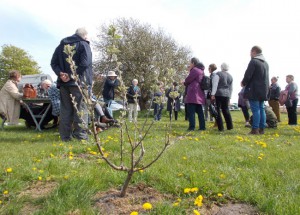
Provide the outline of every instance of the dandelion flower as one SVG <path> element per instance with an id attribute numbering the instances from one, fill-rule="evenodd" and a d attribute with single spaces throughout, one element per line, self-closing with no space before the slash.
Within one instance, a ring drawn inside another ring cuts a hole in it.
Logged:
<path id="1" fill-rule="evenodd" d="M 33 167 L 32 170 L 35 171 L 38 169 L 35 167 Z"/>
<path id="2" fill-rule="evenodd" d="M 192 188 L 191 187 L 191 192 L 198 192 L 199 189 L 196 187 Z"/>
<path id="3" fill-rule="evenodd" d="M 3 193 L 4 195 L 8 195 L 9 194 L 8 190 L 4 190 Z"/>
<path id="4" fill-rule="evenodd" d="M 200 212 L 196 211 L 198 210 L 193 210 L 193 214 L 196 215 L 201 215 Z"/>
<path id="5" fill-rule="evenodd" d="M 6 171 L 7 173 L 11 173 L 12 172 L 12 168 L 7 168 Z"/>
<path id="6" fill-rule="evenodd" d="M 0 199 L 0 204 L 2 204 L 2 201 Z"/>
<path id="7" fill-rule="evenodd" d="M 185 195 L 186 194 L 191 192 L 191 188 L 185 188 L 184 191 Z"/>
<path id="8" fill-rule="evenodd" d="M 188 159 L 184 156 L 181 158 L 184 160 Z"/>
<path id="9" fill-rule="evenodd" d="M 181 177 L 182 176 L 184 175 L 181 173 L 180 172 L 177 176 Z"/>
<path id="10" fill-rule="evenodd" d="M 172 204 L 174 205 L 172 206 L 177 207 L 179 204 L 179 202 L 176 202 Z"/>
<path id="11" fill-rule="evenodd" d="M 264 159 L 260 156 L 257 158 L 260 160 Z"/>
<path id="12" fill-rule="evenodd" d="M 69 156 L 69 160 L 73 160 L 73 156 Z"/>
<path id="13" fill-rule="evenodd" d="M 200 195 L 195 199 L 194 204 L 195 205 L 199 207 L 203 206 L 202 205 L 203 196 L 201 195 Z"/>
<path id="14" fill-rule="evenodd" d="M 136 211 L 134 211 L 129 214 L 131 215 L 138 215 L 138 212 Z"/>
<path id="15" fill-rule="evenodd" d="M 66 180 L 68 180 L 69 176 L 65 175 L 63 178 Z"/>
<path id="16" fill-rule="evenodd" d="M 220 178 L 224 179 L 226 177 L 225 174 L 220 174 Z"/>
<path id="17" fill-rule="evenodd" d="M 145 171 L 142 169 L 140 169 L 139 172 L 142 173 Z"/>
<path id="18" fill-rule="evenodd" d="M 152 209 L 152 205 L 151 204 L 147 202 L 148 203 L 144 203 L 142 207 L 143 207 L 143 209 L 147 210 L 151 210 Z"/>
<path id="19" fill-rule="evenodd" d="M 40 177 L 39 175 L 38 180 L 41 181 L 42 179 L 41 175 Z"/>
<path id="20" fill-rule="evenodd" d="M 217 194 L 218 197 L 222 197 L 224 195 L 220 193 Z"/>
<path id="21" fill-rule="evenodd" d="M 208 171 L 206 170 L 201 171 L 204 173 L 205 173 Z"/>

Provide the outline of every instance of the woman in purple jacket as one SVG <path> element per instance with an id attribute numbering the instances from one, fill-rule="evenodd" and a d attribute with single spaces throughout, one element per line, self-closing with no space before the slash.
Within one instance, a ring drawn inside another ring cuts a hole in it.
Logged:
<path id="1" fill-rule="evenodd" d="M 190 62 L 190 65 L 189 70 L 190 70 L 189 74 L 185 80 L 184 83 L 187 89 L 186 90 L 185 102 L 187 105 L 189 121 L 189 126 L 188 130 L 191 131 L 195 130 L 195 113 L 197 113 L 199 122 L 199 130 L 205 130 L 205 122 L 203 110 L 202 104 L 203 106 L 205 103 L 205 95 L 204 91 L 200 88 L 200 83 L 204 75 L 204 67 L 202 63 L 196 58 L 192 58 Z"/>

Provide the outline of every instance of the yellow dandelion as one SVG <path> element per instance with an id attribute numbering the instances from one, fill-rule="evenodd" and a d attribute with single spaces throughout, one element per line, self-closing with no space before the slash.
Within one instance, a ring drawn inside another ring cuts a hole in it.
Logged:
<path id="1" fill-rule="evenodd" d="M 264 159 L 260 156 L 257 158 L 260 160 Z"/>
<path id="2" fill-rule="evenodd" d="M 258 154 L 262 157 L 265 155 L 262 153 Z"/>
<path id="3" fill-rule="evenodd" d="M 222 197 L 224 195 L 220 193 L 217 194 L 218 197 Z"/>
<path id="4" fill-rule="evenodd" d="M 199 207 L 203 206 L 202 205 L 203 197 L 204 196 L 200 195 L 195 199 L 194 204 L 195 205 Z"/>
<path id="5" fill-rule="evenodd" d="M 73 156 L 73 152 L 71 150 L 69 153 L 70 156 Z"/>
<path id="6" fill-rule="evenodd" d="M 100 148 L 102 149 L 100 150 L 105 151 L 105 148 L 103 147 Z"/>
<path id="7" fill-rule="evenodd" d="M 181 198 L 179 198 L 178 197 L 177 202 L 181 202 Z"/>
<path id="8" fill-rule="evenodd" d="M 142 173 L 145 171 L 142 169 L 140 169 L 139 172 Z"/>
<path id="9" fill-rule="evenodd" d="M 42 179 L 41 175 L 40 177 L 39 175 L 38 180 L 41 181 Z"/>
<path id="10" fill-rule="evenodd" d="M 69 156 L 69 160 L 73 160 L 73 156 Z"/>
<path id="11" fill-rule="evenodd" d="M 206 170 L 201 171 L 204 173 L 205 173 L 208 171 Z"/>
<path id="12" fill-rule="evenodd" d="M 110 153 L 104 153 L 103 156 L 105 158 L 107 158 L 109 154 Z"/>
<path id="13" fill-rule="evenodd" d="M 199 211 L 195 210 L 193 210 L 194 215 L 201 215 Z"/>
<path id="14" fill-rule="evenodd" d="M 129 214 L 131 215 L 138 215 L 138 212 L 136 211 L 134 211 Z"/>
<path id="15" fill-rule="evenodd" d="M 91 148 L 87 148 L 87 151 L 91 151 Z"/>
<path id="16" fill-rule="evenodd" d="M 93 151 L 90 151 L 90 154 L 95 155 L 97 155 L 97 152 Z"/>
<path id="17" fill-rule="evenodd" d="M 225 178 L 226 178 L 225 174 L 221 173 L 223 174 L 220 174 L 220 178 L 224 179 Z"/>
<path id="18" fill-rule="evenodd" d="M 172 206 L 177 207 L 179 204 L 179 202 L 176 202 L 172 204 L 174 205 Z"/>
<path id="19" fill-rule="evenodd" d="M 183 160 L 187 160 L 187 159 L 184 155 L 182 158 Z"/>
<path id="20" fill-rule="evenodd" d="M 0 199 L 0 204 L 2 204 L 2 201 Z"/>
<path id="21" fill-rule="evenodd" d="M 32 170 L 35 171 L 38 169 L 35 167 L 33 167 Z"/>
<path id="22" fill-rule="evenodd" d="M 152 208 L 152 204 L 147 202 L 148 203 L 144 203 L 142 207 L 143 207 L 143 209 L 147 210 L 151 210 Z"/>
<path id="23" fill-rule="evenodd" d="M 179 178 L 180 177 L 184 175 L 181 173 L 178 174 Z"/>
<path id="24" fill-rule="evenodd" d="M 65 175 L 63 178 L 66 180 L 70 179 L 69 178 L 69 176 Z"/>
<path id="25" fill-rule="evenodd" d="M 195 141 L 199 141 L 199 139 L 197 138 L 195 138 Z"/>
<path id="26" fill-rule="evenodd" d="M 191 192 L 198 192 L 199 189 L 196 187 L 192 188 L 191 187 Z"/>
<path id="27" fill-rule="evenodd" d="M 50 157 L 52 158 L 56 156 L 52 153 L 50 153 Z"/>
<path id="28" fill-rule="evenodd" d="M 13 171 L 12 168 L 8 167 L 10 168 L 6 168 L 6 172 L 9 173 L 11 173 Z"/>
<path id="29" fill-rule="evenodd" d="M 37 138 L 41 138 L 42 136 L 41 135 L 37 135 Z"/>
<path id="30" fill-rule="evenodd" d="M 191 192 L 191 188 L 185 188 L 184 191 L 185 194 L 187 194 Z"/>
<path id="31" fill-rule="evenodd" d="M 4 190 L 3 193 L 3 195 L 8 195 L 9 194 L 8 190 Z"/>

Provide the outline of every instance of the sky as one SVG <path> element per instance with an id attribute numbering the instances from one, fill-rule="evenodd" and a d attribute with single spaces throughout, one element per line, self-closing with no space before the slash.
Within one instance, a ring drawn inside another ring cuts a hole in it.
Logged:
<path id="1" fill-rule="evenodd" d="M 112 0 L 106 1 L 100 0 L 96 1 L 92 0 L 50 0 L 39 1 L 33 0 L 0 0 L 0 46 L 10 44 L 26 50 L 39 65 L 43 73 L 50 74 L 54 80 L 56 77 L 50 66 L 50 61 L 53 53 L 62 38 L 72 35 L 78 27 L 86 27 L 91 41 L 96 40 L 96 36 L 100 26 L 109 23 L 117 18 L 132 18 L 151 25 L 155 29 L 161 28 L 176 41 L 179 45 L 189 47 L 193 55 L 201 60 L 208 69 L 208 64 L 215 63 L 219 69 L 223 62 L 229 63 L 229 73 L 232 74 L 234 80 L 232 102 L 237 102 L 237 95 L 241 88 L 240 84 L 250 59 L 250 50 L 252 46 L 259 45 L 262 49 L 270 68 L 270 77 L 279 76 L 279 83 L 282 88 L 286 87 L 285 76 L 291 74 L 295 76 L 295 82 L 300 84 L 300 0 L 294 0 L 204 0 Z M 205 73 L 209 74 L 206 68 Z"/>

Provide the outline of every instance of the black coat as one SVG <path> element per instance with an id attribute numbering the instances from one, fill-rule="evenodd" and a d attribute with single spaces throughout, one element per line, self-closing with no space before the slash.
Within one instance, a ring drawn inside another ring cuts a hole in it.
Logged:
<path id="1" fill-rule="evenodd" d="M 269 67 L 263 56 L 260 54 L 253 58 L 252 58 L 244 75 L 244 77 L 242 81 L 243 86 L 245 86 L 244 97 L 250 100 L 261 101 L 266 101 L 269 99 L 267 98 L 269 87 Z"/>
<path id="2" fill-rule="evenodd" d="M 108 78 L 107 78 L 105 82 L 102 94 L 104 99 L 110 100 L 114 100 L 114 98 L 115 94 L 114 89 L 119 86 L 119 81 L 118 79 L 112 80 Z"/>
<path id="3" fill-rule="evenodd" d="M 127 93 L 126 97 L 127 95 L 127 102 L 130 103 L 135 103 L 134 97 L 137 93 L 137 99 L 139 99 L 141 95 L 140 89 L 139 87 L 135 93 L 134 88 L 132 84 L 128 89 Z"/>
<path id="4" fill-rule="evenodd" d="M 167 103 L 167 111 L 171 111 L 172 109 L 172 103 L 174 102 L 173 98 L 170 97 L 170 92 L 174 91 L 178 91 L 177 92 L 179 91 L 177 89 L 173 90 L 175 89 L 172 87 L 166 92 L 166 97 L 168 98 Z M 179 96 L 175 98 L 175 102 L 174 107 L 173 107 L 175 111 L 179 111 L 180 109 L 180 101 L 181 93 L 179 93 Z"/>
<path id="5" fill-rule="evenodd" d="M 71 78 L 71 80 L 67 82 L 63 82 L 60 78 L 60 72 L 68 73 L 70 78 L 72 74 L 70 64 L 66 60 L 67 56 L 64 52 L 64 46 L 69 44 L 70 45 L 75 45 L 75 53 L 73 59 L 77 67 L 76 72 L 79 76 L 81 81 L 85 80 L 85 83 L 90 86 L 92 86 L 92 80 L 93 76 L 92 71 L 92 54 L 89 42 L 83 39 L 75 34 L 71 36 L 63 39 L 60 43 L 58 47 L 56 48 L 51 60 L 51 67 L 58 77 L 57 82 L 57 86 L 76 86 L 75 80 Z"/>

